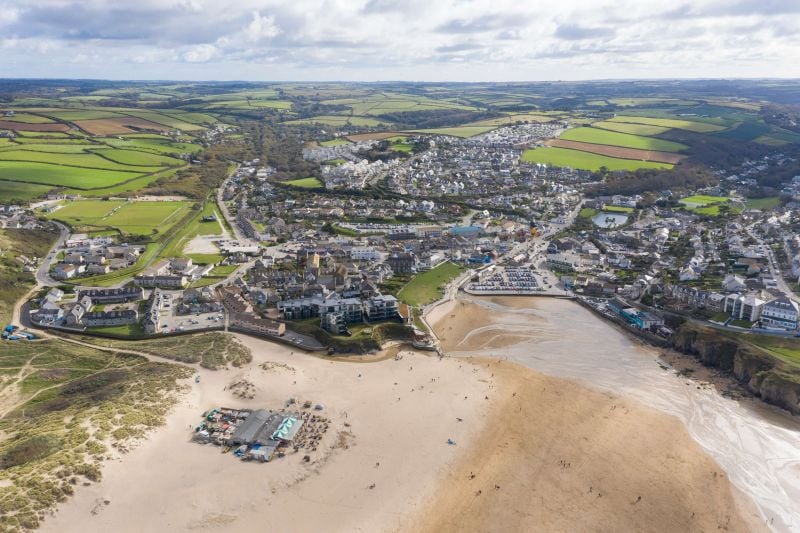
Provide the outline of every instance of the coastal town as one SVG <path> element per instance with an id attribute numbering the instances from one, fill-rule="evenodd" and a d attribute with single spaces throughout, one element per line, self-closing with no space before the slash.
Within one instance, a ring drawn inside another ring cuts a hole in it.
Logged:
<path id="1" fill-rule="evenodd" d="M 191 253 L 152 261 L 111 288 L 92 287 L 92 280 L 141 265 L 147 247 L 113 237 L 70 232 L 47 258 L 18 258 L 30 272 L 39 268 L 44 289 L 31 301 L 24 321 L 32 325 L 101 334 L 165 335 L 191 331 L 236 328 L 292 342 L 307 349 L 336 351 L 325 335 L 350 337 L 354 331 L 384 323 L 406 324 L 420 338 L 430 334 L 420 318 L 436 297 L 405 302 L 398 292 L 410 279 L 454 267 L 450 279 L 442 279 L 432 294 L 447 294 L 446 284 L 458 274 L 458 287 L 470 294 L 520 294 L 577 298 L 604 315 L 663 339 L 672 333 L 664 319 L 674 313 L 721 328 L 789 335 L 797 334 L 799 305 L 792 289 L 800 274 L 800 241 L 794 188 L 782 191 L 787 201 L 755 208 L 739 195 L 769 163 L 744 162 L 741 171 L 722 180 L 719 186 L 683 192 L 682 198 L 667 190 L 656 196 L 597 195 L 592 173 L 522 161 L 519 143 L 537 143 L 564 125 L 521 125 L 464 141 L 435 136 L 410 136 L 406 142 L 422 147 L 413 157 L 361 172 L 370 165 L 364 160 L 345 168 L 327 189 L 342 189 L 341 175 L 353 183 L 379 177 L 404 199 L 367 200 L 358 196 L 317 194 L 315 189 L 279 186 L 265 180 L 275 171 L 256 160 L 240 163 L 220 190 L 224 222 L 209 214 L 203 221 L 233 228 L 218 238 L 206 239 L 215 260 L 195 263 Z M 51 200 L 43 209 L 3 206 L 0 216 L 4 227 L 38 227 L 81 198 Z M 358 154 L 359 150 L 376 148 L 374 141 L 305 150 L 304 156 L 312 160 Z M 702 211 L 708 202 L 730 216 L 709 218 Z M 781 165 L 790 160 L 778 154 Z"/>
<path id="2" fill-rule="evenodd" d="M 793 458 L 800 441 L 786 429 L 800 410 L 800 157 L 796 115 L 769 100 L 774 85 L 740 85 L 712 98 L 688 81 L 654 90 L 617 83 L 592 85 L 452 85 L 127 83 L 83 81 L 60 91 L 36 84 L 0 105 L 0 235 L 0 355 L 8 364 L 0 386 L 0 527 L 114 530 L 160 530 L 165 522 L 185 530 L 481 531 L 592 530 L 600 516 L 610 531 L 648 530 L 670 516 L 681 531 L 739 530 L 737 514 L 796 525 L 791 493 L 773 487 L 796 487 Z M 756 511 L 736 506 L 732 486 L 757 502 Z M 576 500 L 588 512 L 572 520 Z M 159 472 L 158 491 L 145 477 Z"/>

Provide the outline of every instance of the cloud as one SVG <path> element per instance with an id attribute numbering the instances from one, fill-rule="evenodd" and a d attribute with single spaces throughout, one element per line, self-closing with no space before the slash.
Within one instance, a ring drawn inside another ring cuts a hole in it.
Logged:
<path id="1" fill-rule="evenodd" d="M 206 44 L 190 47 L 183 55 L 184 60 L 191 63 L 205 63 L 218 56 L 219 51 L 215 46 Z"/>
<path id="2" fill-rule="evenodd" d="M 152 78 L 176 77 L 242 79 L 433 79 L 481 80 L 659 76 L 683 77 L 692 72 L 710 76 L 800 75 L 800 0 L 685 0 L 677 4 L 653 0 L 564 0 L 549 3 L 509 0 L 292 0 L 0 0 L 0 45 L 5 76 L 42 76 Z"/>
<path id="3" fill-rule="evenodd" d="M 258 42 L 264 40 L 268 40 L 280 34 L 281 30 L 275 23 L 275 16 L 262 16 L 257 12 L 253 12 L 253 18 L 249 25 L 244 29 L 243 33 L 246 40 L 250 42 Z"/>
<path id="4" fill-rule="evenodd" d="M 444 33 L 476 33 L 513 28 L 524 25 L 527 21 L 529 17 L 509 14 L 507 15 L 496 15 L 482 16 L 471 19 L 454 19 L 446 22 L 437 27 L 437 31 Z"/>
<path id="5" fill-rule="evenodd" d="M 556 38 L 567 40 L 581 40 L 611 37 L 615 36 L 615 30 L 611 28 L 593 27 L 586 27 L 575 24 L 563 24 L 558 26 L 554 34 Z"/>

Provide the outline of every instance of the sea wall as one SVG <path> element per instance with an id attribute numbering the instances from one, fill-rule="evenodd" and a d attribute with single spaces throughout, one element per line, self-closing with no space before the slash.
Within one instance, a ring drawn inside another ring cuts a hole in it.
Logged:
<path id="1" fill-rule="evenodd" d="M 680 352 L 693 356 L 705 365 L 731 373 L 744 387 L 764 401 L 787 410 L 793 414 L 800 414 L 800 372 L 779 359 L 741 339 L 725 335 L 714 329 L 686 323 L 678 328 L 673 338 L 673 348 Z"/>

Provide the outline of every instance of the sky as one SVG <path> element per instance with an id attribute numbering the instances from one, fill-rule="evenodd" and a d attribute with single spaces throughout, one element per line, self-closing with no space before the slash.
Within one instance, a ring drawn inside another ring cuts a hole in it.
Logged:
<path id="1" fill-rule="evenodd" d="M 518 81 L 641 78 L 707 78 L 800 77 L 800 0 L 482 0 L 0 0 L 0 77 L 198 80 L 307 81 Z"/>

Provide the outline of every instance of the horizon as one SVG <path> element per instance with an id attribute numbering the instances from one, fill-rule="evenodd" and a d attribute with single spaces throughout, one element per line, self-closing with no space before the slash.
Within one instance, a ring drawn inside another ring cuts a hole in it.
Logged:
<path id="1" fill-rule="evenodd" d="M 234 83 L 275 84 L 295 84 L 308 83 L 331 84 L 449 84 L 478 85 L 482 84 L 497 85 L 548 83 L 556 84 L 563 83 L 633 82 L 700 81 L 766 81 L 770 80 L 785 81 L 800 80 L 800 76 L 781 77 L 771 76 L 739 77 L 674 77 L 652 78 L 590 78 L 569 80 L 565 79 L 527 79 L 496 81 L 461 81 L 444 79 L 440 80 L 382 79 L 369 80 L 365 79 L 356 80 L 332 79 L 328 80 L 316 79 L 301 80 L 297 79 L 274 79 L 268 80 L 242 79 L 190 79 L 168 78 L 112 78 L 90 77 L 24 77 L 0 76 L 0 80 L 29 81 L 87 81 L 91 82 L 102 81 L 125 83 L 158 83 L 173 82 L 229 84 Z"/>

